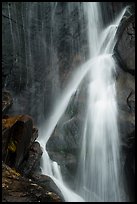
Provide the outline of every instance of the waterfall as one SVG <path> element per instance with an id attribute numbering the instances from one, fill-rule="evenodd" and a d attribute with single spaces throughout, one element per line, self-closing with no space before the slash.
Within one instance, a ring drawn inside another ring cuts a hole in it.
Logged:
<path id="1" fill-rule="evenodd" d="M 113 57 L 113 49 L 115 45 L 117 28 L 125 12 L 125 8 L 120 14 L 116 20 L 110 25 L 105 28 L 103 26 L 100 7 L 98 2 L 83 3 L 86 16 L 87 14 L 88 28 L 89 59 L 89 60 L 79 67 L 77 69 L 74 73 L 68 84 L 56 103 L 49 119 L 40 129 L 40 138 L 38 139 L 44 151 L 42 158 L 42 173 L 49 175 L 54 181 L 60 189 L 66 202 L 100 202 L 113 202 L 125 201 L 122 181 L 120 161 L 119 139 L 117 123 L 117 116 L 118 114 L 116 97 L 115 78 L 115 63 Z M 61 175 L 60 168 L 55 162 L 51 161 L 45 147 L 48 140 L 60 119 L 63 115 L 73 94 L 74 94 L 83 80 L 87 80 L 87 89 L 88 95 L 86 107 L 85 121 L 83 127 L 83 136 L 81 140 L 81 151 L 79 157 L 75 191 L 70 189 L 64 181 Z"/>

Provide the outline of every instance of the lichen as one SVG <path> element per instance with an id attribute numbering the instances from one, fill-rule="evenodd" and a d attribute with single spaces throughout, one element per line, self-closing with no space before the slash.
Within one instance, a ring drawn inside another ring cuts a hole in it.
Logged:
<path id="1" fill-rule="evenodd" d="M 20 120 L 18 119 L 22 116 L 20 115 L 16 116 L 10 117 L 6 119 L 2 119 L 2 124 L 5 128 L 9 128 L 13 126 L 16 122 L 18 120 Z"/>
<path id="2" fill-rule="evenodd" d="M 7 149 L 12 152 L 16 152 L 16 148 L 17 142 L 12 140 L 13 139 L 11 139 L 8 145 L 8 148 Z"/>

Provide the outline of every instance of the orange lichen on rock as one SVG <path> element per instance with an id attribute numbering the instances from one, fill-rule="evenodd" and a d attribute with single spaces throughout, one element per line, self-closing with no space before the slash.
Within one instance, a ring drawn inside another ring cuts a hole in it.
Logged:
<path id="1" fill-rule="evenodd" d="M 23 116 L 21 115 L 17 115 L 15 116 L 10 116 L 9 118 L 3 119 L 2 120 L 2 126 L 6 128 L 9 128 L 13 126 L 17 121 L 18 120 Z"/>

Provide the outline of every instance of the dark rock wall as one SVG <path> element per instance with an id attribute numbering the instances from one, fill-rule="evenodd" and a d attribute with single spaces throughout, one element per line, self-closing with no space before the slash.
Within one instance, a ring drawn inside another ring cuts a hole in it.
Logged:
<path id="1" fill-rule="evenodd" d="M 116 83 L 117 87 L 117 94 L 118 110 L 119 112 L 118 117 L 118 121 L 119 133 L 121 141 L 121 146 L 123 158 L 121 160 L 123 163 L 123 168 L 125 176 L 125 184 L 127 193 L 129 196 L 131 201 L 134 201 L 135 195 L 135 16 L 133 11 L 131 15 L 124 19 L 123 20 L 120 27 L 119 26 L 118 35 L 118 39 L 117 43 L 115 47 L 115 58 L 117 65 L 117 79 Z"/>
<path id="2" fill-rule="evenodd" d="M 113 22 L 113 21 L 120 13 L 124 8 L 127 8 L 128 12 L 132 12 L 130 13 L 134 12 L 135 6 L 134 2 L 100 2 L 101 7 L 103 14 L 103 21 L 105 26 L 106 26 L 111 23 Z"/>
<path id="3" fill-rule="evenodd" d="M 28 113 L 34 116 L 35 120 L 38 121 L 42 118 L 40 114 L 46 117 L 61 89 L 70 72 L 76 65 L 85 60 L 87 50 L 86 45 L 85 29 L 83 9 L 81 3 L 57 2 L 3 2 L 2 7 L 2 74 L 2 81 L 3 88 L 10 90 L 14 97 L 14 104 L 11 112 Z"/>

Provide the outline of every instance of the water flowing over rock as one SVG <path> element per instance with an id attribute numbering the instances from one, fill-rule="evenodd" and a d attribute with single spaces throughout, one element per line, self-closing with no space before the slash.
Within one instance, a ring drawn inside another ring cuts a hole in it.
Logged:
<path id="1" fill-rule="evenodd" d="M 3 164 L 3 202 L 15 201 L 19 198 L 21 202 L 54 202 L 100 202 L 119 202 L 134 201 L 135 193 L 134 183 L 135 177 L 135 57 L 135 2 L 11 2 L 2 2 L 2 91 L 2 159 L 9 167 Z M 11 180 L 15 178 L 15 187 L 12 192 L 12 187 L 8 177 L 11 173 Z M 9 168 L 15 168 L 23 176 L 23 180 Z M 29 195 L 21 189 L 21 185 L 25 186 L 25 181 L 29 190 Z M 33 179 L 30 183 L 25 177 Z M 20 191 L 16 192 L 18 186 Z"/>
<path id="2" fill-rule="evenodd" d="M 122 74 L 121 75 L 122 70 L 118 70 L 122 68 L 119 68 L 117 64 L 116 66 L 117 72 L 115 77 L 115 73 L 111 75 L 104 70 L 103 69 L 102 76 L 98 71 L 97 73 L 101 75 L 101 77 L 106 75 L 106 76 L 105 80 L 109 79 L 107 77 L 112 77 L 117 78 L 116 84 L 118 91 L 117 96 L 118 94 L 118 103 L 119 113 L 118 118 L 119 130 L 119 134 L 120 138 L 116 138 L 121 142 L 121 147 L 119 142 L 114 141 L 112 142 L 110 137 L 110 144 L 108 144 L 108 146 L 112 143 L 112 150 L 113 148 L 112 158 L 113 158 L 117 159 L 115 161 L 114 169 L 118 172 L 114 172 L 114 176 L 115 175 L 118 182 L 121 180 L 122 182 L 122 177 L 118 176 L 120 169 L 119 171 L 120 163 L 119 165 L 120 158 L 116 158 L 118 155 L 119 149 L 120 147 L 122 150 L 122 142 L 126 141 L 125 136 L 129 137 L 129 135 L 134 129 L 134 81 L 133 77 L 127 74 L 127 77 L 124 73 Z M 110 200 L 114 199 L 119 200 L 125 200 L 127 199 L 123 190 L 123 193 L 122 190 L 123 189 L 122 185 L 118 191 L 118 185 L 115 183 L 113 186 L 114 189 L 110 189 L 106 190 L 107 191 L 100 192 L 100 197 L 99 195 L 98 197 L 99 193 L 97 186 L 93 180 L 96 179 L 96 175 L 94 179 L 94 177 L 95 176 L 90 177 L 93 168 L 95 167 L 95 171 L 97 171 L 98 161 L 97 159 L 96 168 L 94 161 L 90 168 L 90 165 L 88 161 L 84 162 L 87 159 L 88 151 L 90 139 L 89 139 L 87 144 L 84 138 L 81 145 L 82 145 L 83 150 L 81 152 L 81 163 L 78 167 L 79 175 L 79 177 L 76 177 L 78 188 L 77 192 L 81 192 L 79 194 L 84 196 L 85 199 L 90 200 L 98 201 L 106 199 Z M 70 145 L 69 151 L 75 144 L 75 141 L 79 142 L 77 141 L 79 140 L 73 140 L 73 144 L 71 146 L 69 140 L 70 138 L 72 142 L 72 139 L 68 131 L 67 123 L 69 124 L 70 121 L 73 121 L 74 118 L 71 118 L 69 122 L 66 122 L 66 127 L 67 133 L 63 135 L 63 134 L 59 132 L 57 126 L 52 136 L 49 140 L 47 144 L 47 150 L 49 150 L 49 154 L 53 160 L 59 161 L 57 162 L 60 163 L 58 157 L 54 156 L 53 150 L 57 150 L 59 151 L 66 147 L 66 144 L 65 137 L 67 137 L 67 142 L 68 146 Z M 114 129 L 114 125 L 110 131 L 111 124 L 110 126 L 109 120 L 106 124 L 106 127 L 108 123 L 109 124 L 110 128 L 107 128 L 107 130 L 111 136 L 115 128 L 115 132 L 116 131 L 112 138 L 114 139 L 117 135 L 118 137 L 118 131 L 116 123 L 117 122 L 113 120 L 116 116 L 115 116 L 111 118 L 111 123 L 115 123 L 115 127 Z M 113 59 L 107 60 L 110 58 L 104 57 L 99 65 L 102 66 L 106 67 L 109 62 L 109 66 L 113 68 L 114 64 Z M 92 46 L 97 48 L 98 49 L 97 44 L 93 45 L 97 41 L 96 39 L 100 38 L 96 36 L 95 42 L 93 44 L 92 39 L 95 37 L 90 38 L 93 34 L 91 35 L 90 33 L 89 40 L 91 45 L 91 41 L 92 42 Z M 72 127 L 75 123 L 72 123 L 72 125 L 70 129 L 70 134 L 72 134 L 74 139 L 75 137 L 75 132 Z M 114 45 L 112 43 L 112 48 L 110 47 L 112 42 L 110 42 L 110 43 L 106 49 L 106 52 L 111 50 L 109 49 L 114 49 Z M 91 92 L 90 101 L 90 104 L 92 100 L 94 95 L 95 86 L 94 88 Z M 90 145 L 96 152 L 95 144 L 97 144 L 92 141 Z M 112 177 L 112 172 L 111 170 L 110 175 L 107 174 L 105 178 L 109 178 L 110 181 L 113 176 Z M 104 180 L 104 184 L 102 180 L 102 184 L 102 185 L 106 186 L 102 188 L 106 189 L 110 185 L 105 185 L 105 181 Z M 94 107 L 94 102 L 91 106 L 91 110 L 88 112 L 93 112 L 92 109 L 96 109 Z M 107 165 L 103 166 L 104 165 L 102 162 L 102 168 L 100 165 L 100 169 L 105 169 Z M 92 71 L 92 80 L 94 79 L 95 71 Z M 92 185 L 88 182 L 89 176 L 91 180 L 92 178 Z M 95 53 L 99 50 L 94 50 L 92 47 L 93 50 L 91 55 L 94 55 L 94 51 Z M 129 111 L 129 107 L 133 113 L 133 117 Z M 127 116 L 128 113 L 128 119 L 124 114 L 124 108 Z M 94 184 L 96 187 L 96 191 L 95 189 L 92 191 Z M 107 109 L 113 106 L 108 104 Z M 134 58 L 131 57 L 131 62 L 133 61 L 134 64 Z M 113 79 L 109 78 L 111 85 Z M 102 129 L 102 134 L 106 135 L 103 133 L 106 129 Z M 92 154 L 95 158 L 95 153 L 93 150 Z M 90 123 L 88 132 L 90 133 L 90 127 Z M 95 64 L 96 70 L 98 65 Z M 132 173 L 130 174 L 132 174 L 131 178 L 133 178 L 134 177 Z M 134 150 L 131 150 L 132 154 L 133 154 Z M 82 169 L 85 164 L 84 170 L 82 170 Z M 105 64 L 103 66 L 103 59 Z M 88 79 L 88 84 L 90 81 L 90 79 Z M 111 100 L 113 98 L 112 94 L 111 96 Z M 106 112 L 105 114 L 107 114 L 107 110 L 105 108 Z M 110 113 L 112 117 L 112 110 Z M 126 165 L 127 163 L 128 157 L 126 160 Z M 84 188 L 82 191 L 82 186 L 84 186 Z M 98 123 L 98 125 L 104 123 L 102 122 L 103 123 Z M 124 175 L 124 174 L 125 169 L 122 173 Z M 129 170 L 126 170 L 126 175 L 128 171 Z M 73 172 L 76 176 L 77 175 L 75 171 L 75 173 Z M 103 51 L 102 47 L 100 51 Z M 97 85 L 98 87 L 99 85 L 99 81 Z M 113 90 L 111 90 L 111 93 L 113 93 Z M 113 109 L 113 113 L 114 112 L 115 107 Z M 87 155 L 85 157 L 85 159 L 83 155 Z M 101 185 L 101 184 L 99 184 L 99 180 L 98 179 L 98 184 Z M 98 147 L 99 145 L 99 140 L 98 142 Z M 102 160 L 105 162 L 104 158 Z M 131 183 L 133 184 L 133 179 Z M 111 190 L 114 192 L 112 194 Z M 93 125 L 92 129 L 95 126 Z M 95 136 L 98 133 L 96 132 Z M 91 114 L 91 118 L 93 117 Z M 93 119 L 93 123 L 94 125 L 94 121 Z M 84 148 L 84 144 L 85 142 L 85 146 Z M 108 164 L 108 168 L 109 170 L 109 166 Z M 82 179 L 81 175 L 83 175 Z M 50 153 L 51 148 L 52 150 Z M 110 161 L 112 162 L 113 159 Z M 92 19 L 92 17 L 89 18 Z M 111 38 L 113 38 L 112 35 Z M 121 39 L 120 36 L 119 39 Z M 98 95 L 97 92 L 96 95 Z M 102 149 L 102 147 L 99 148 Z M 78 182 L 81 181 L 81 183 Z M 115 22 L 114 25 L 115 27 Z M 107 33 L 107 28 L 106 31 Z M 109 28 L 108 31 L 109 33 Z M 119 45 L 118 43 L 117 46 Z M 133 46 L 134 48 L 134 43 Z M 123 77 L 125 76 L 126 78 Z M 125 88 L 124 86 L 125 83 Z M 100 117 L 101 119 L 101 114 Z M 86 124 L 85 127 L 86 129 Z M 106 143 L 108 142 L 107 140 Z M 103 170 L 106 171 L 108 170 Z M 90 172 L 89 174 L 87 173 Z M 96 182 L 97 183 L 97 179 Z"/>

